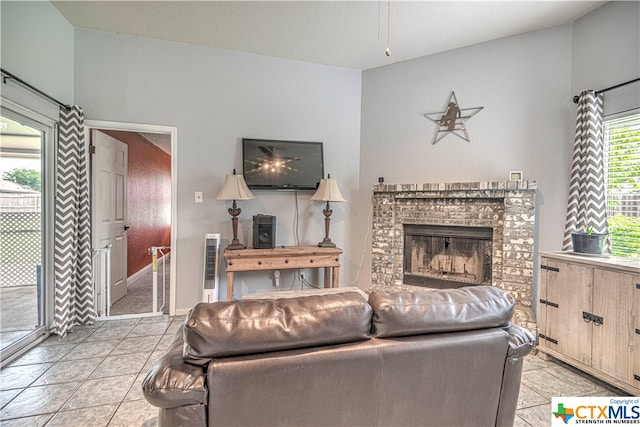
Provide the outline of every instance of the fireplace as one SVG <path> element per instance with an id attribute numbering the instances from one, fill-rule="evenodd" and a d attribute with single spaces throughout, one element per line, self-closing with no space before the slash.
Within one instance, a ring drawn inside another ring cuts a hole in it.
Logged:
<path id="1" fill-rule="evenodd" d="M 371 290 L 404 290 L 484 285 L 496 286 L 512 295 L 517 303 L 513 322 L 535 331 L 535 317 L 532 310 L 533 282 L 536 183 L 532 181 L 510 182 L 431 183 L 421 184 L 378 184 L 373 189 Z"/>
<path id="2" fill-rule="evenodd" d="M 492 275 L 493 229 L 488 227 L 475 227 L 404 224 L 404 238 L 403 283 L 432 288 L 456 288 L 464 286 L 485 285 L 492 285 Z"/>

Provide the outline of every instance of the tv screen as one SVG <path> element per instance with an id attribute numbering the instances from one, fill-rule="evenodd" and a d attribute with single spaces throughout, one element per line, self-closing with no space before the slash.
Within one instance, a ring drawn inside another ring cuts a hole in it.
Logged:
<path id="1" fill-rule="evenodd" d="M 311 142 L 253 139 L 243 138 L 243 174 L 248 187 L 252 189 L 282 189 L 315 190 L 324 173 L 323 158 L 323 142 Z"/>

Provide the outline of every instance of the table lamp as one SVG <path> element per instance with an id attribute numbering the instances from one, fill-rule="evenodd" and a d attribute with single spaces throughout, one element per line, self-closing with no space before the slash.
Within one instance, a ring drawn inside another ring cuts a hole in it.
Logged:
<path id="1" fill-rule="evenodd" d="M 325 236 L 323 240 L 317 244 L 320 247 L 336 247 L 335 243 L 333 243 L 329 237 L 330 221 L 330 217 L 332 213 L 329 202 L 346 202 L 340 191 L 336 180 L 331 178 L 329 174 L 328 174 L 326 179 L 321 179 L 317 191 L 310 199 L 316 201 L 326 201 L 326 206 L 323 210 L 325 217 Z"/>
<path id="2" fill-rule="evenodd" d="M 232 218 L 233 238 L 232 242 L 228 245 L 227 249 L 233 250 L 240 249 L 245 249 L 245 245 L 240 242 L 237 237 L 238 225 L 238 216 L 241 212 L 241 209 L 237 207 L 236 200 L 247 200 L 254 199 L 255 197 L 248 188 L 242 175 L 237 175 L 235 168 L 232 175 L 226 175 L 224 183 L 216 197 L 217 200 L 233 200 L 232 207 L 228 209 L 228 211 Z"/>

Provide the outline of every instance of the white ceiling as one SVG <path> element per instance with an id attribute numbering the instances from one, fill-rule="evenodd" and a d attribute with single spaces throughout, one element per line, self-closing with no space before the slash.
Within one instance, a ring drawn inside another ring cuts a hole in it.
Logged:
<path id="1" fill-rule="evenodd" d="M 54 6 L 76 27 L 235 50 L 329 65 L 365 70 L 495 39 L 555 26 L 574 21 L 602 5 L 604 1 L 393 1 L 383 1 L 53 1 Z M 385 56 L 388 35 L 390 39 L 391 56 Z"/>

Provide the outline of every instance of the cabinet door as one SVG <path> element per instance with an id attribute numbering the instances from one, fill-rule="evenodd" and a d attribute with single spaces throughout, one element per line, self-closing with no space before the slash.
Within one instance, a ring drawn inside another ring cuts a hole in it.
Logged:
<path id="1" fill-rule="evenodd" d="M 542 303 L 546 308 L 546 333 L 545 346 L 583 363 L 591 365 L 592 324 L 584 321 L 582 316 L 583 312 L 590 312 L 591 304 L 593 277 L 593 268 L 549 259 L 546 266 L 546 300 Z"/>
<path id="2" fill-rule="evenodd" d="M 592 314 L 603 318 L 603 323 L 593 322 L 593 333 L 592 366 L 597 369 L 619 380 L 630 383 L 632 378 L 631 373 L 634 362 L 634 354 L 633 350 L 635 330 L 635 320 L 633 314 L 635 286 L 633 275 L 598 269 L 594 269 L 594 282 L 593 305 Z"/>
<path id="3" fill-rule="evenodd" d="M 546 303 L 547 299 L 548 266 L 549 258 L 540 257 L 540 265 L 541 269 L 538 278 L 538 290 L 537 294 L 538 298 L 537 309 L 537 324 L 539 335 L 538 345 L 541 347 L 547 347 L 547 341 L 544 339 L 548 336 L 547 325 L 547 307 Z"/>
<path id="4" fill-rule="evenodd" d="M 640 389 L 640 276 L 635 276 L 633 285 L 634 291 L 634 297 L 633 316 L 635 320 L 634 340 L 635 342 L 633 352 L 635 356 L 635 360 L 633 372 L 630 373 L 631 383 L 636 388 Z"/>

